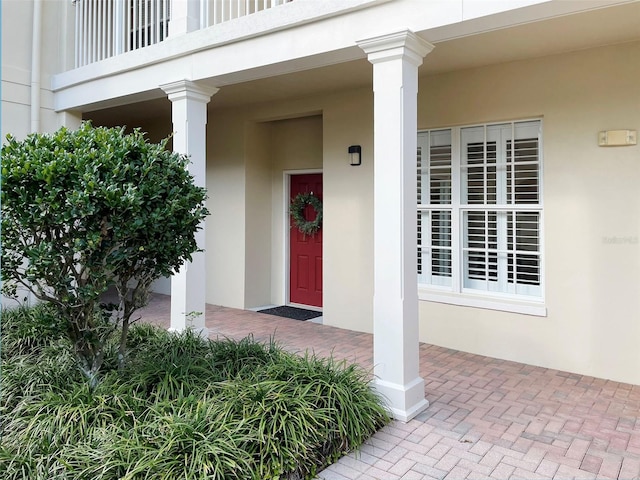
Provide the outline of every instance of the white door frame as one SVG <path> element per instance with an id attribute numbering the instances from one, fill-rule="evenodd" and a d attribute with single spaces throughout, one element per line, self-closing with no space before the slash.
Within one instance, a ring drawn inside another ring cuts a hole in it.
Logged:
<path id="1" fill-rule="evenodd" d="M 283 191 L 284 191 L 282 208 L 283 214 L 283 257 L 284 263 L 283 267 L 284 289 L 284 305 L 298 306 L 309 310 L 322 311 L 321 307 L 297 304 L 290 302 L 290 234 L 289 222 L 290 182 L 292 176 L 306 174 L 314 174 L 318 173 L 323 174 L 323 169 L 305 169 L 283 170 Z M 323 270 L 324 268 L 324 241 L 323 243 Z M 324 190 L 324 174 L 323 176 L 323 192 Z"/>

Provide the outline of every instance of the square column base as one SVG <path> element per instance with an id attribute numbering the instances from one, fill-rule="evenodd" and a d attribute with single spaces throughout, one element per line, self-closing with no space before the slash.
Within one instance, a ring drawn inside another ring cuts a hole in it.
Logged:
<path id="1" fill-rule="evenodd" d="M 398 420 L 405 423 L 411 420 L 423 411 L 429 406 L 429 402 L 424 398 L 424 380 L 418 377 L 409 383 L 404 385 L 384 381 L 379 379 L 375 379 L 372 384 L 373 388 L 388 402 L 387 407 L 394 419 Z"/>

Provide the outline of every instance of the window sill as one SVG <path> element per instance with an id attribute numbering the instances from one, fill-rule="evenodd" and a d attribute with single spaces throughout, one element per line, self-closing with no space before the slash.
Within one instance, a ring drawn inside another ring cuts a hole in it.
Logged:
<path id="1" fill-rule="evenodd" d="M 418 292 L 419 300 L 440 303 L 486 309 L 543 317 L 547 317 L 547 310 L 544 302 L 526 301 L 498 298 L 493 298 L 465 293 L 461 294 L 445 291 L 438 291 L 418 286 Z"/>

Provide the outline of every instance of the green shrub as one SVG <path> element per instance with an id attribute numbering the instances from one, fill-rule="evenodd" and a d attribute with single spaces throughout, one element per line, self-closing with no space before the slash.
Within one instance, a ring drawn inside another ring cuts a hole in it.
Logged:
<path id="1" fill-rule="evenodd" d="M 125 135 L 124 128 L 95 128 L 84 122 L 76 132 L 63 128 L 51 134 L 32 134 L 20 142 L 9 135 L 2 147 L 1 232 L 2 289 L 5 294 L 14 294 L 18 285 L 27 288 L 39 299 L 54 306 L 62 323 L 59 328 L 74 344 L 74 351 L 86 376 L 95 384 L 105 356 L 104 344 L 117 329 L 120 334 L 118 364 L 122 366 L 125 360 L 128 328 L 133 312 L 146 304 L 150 285 L 157 278 L 169 275 L 187 261 L 198 247 L 194 236 L 208 212 L 204 206 L 206 190 L 195 185 L 187 169 L 189 159 L 166 149 L 166 140 L 158 144 L 149 143 L 140 130 Z M 106 306 L 101 304 L 100 296 L 113 284 L 118 292 L 118 303 Z"/>
<path id="2" fill-rule="evenodd" d="M 130 479 L 286 479 L 313 478 L 319 469 L 359 446 L 388 420 L 383 404 L 368 385 L 369 374 L 357 366 L 309 355 L 299 356 L 286 352 L 272 340 L 262 344 L 251 339 L 209 341 L 188 331 L 178 335 L 144 324 L 132 326 L 128 361 L 123 369 L 116 366 L 117 349 L 106 349 L 105 367 L 99 383 L 91 389 L 80 370 L 70 342 L 48 327 L 54 318 L 40 322 L 33 319 L 47 310 L 43 307 L 5 312 L 2 319 L 14 341 L 34 334 L 33 325 L 42 325 L 43 343 L 38 348 L 6 351 L 2 355 L 3 385 L 0 407 L 0 471 L 7 480 L 91 479 L 101 480 Z"/>

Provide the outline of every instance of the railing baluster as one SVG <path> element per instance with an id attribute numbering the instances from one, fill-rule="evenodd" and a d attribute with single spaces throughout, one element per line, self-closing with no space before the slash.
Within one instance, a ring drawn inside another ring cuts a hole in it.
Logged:
<path id="1" fill-rule="evenodd" d="M 93 61 L 100 61 L 100 31 L 101 27 L 100 20 L 100 9 L 99 0 L 93 0 L 94 18 L 94 34 L 93 57 Z"/>
<path id="2" fill-rule="evenodd" d="M 126 16 L 125 31 L 126 51 L 131 51 L 133 47 L 132 38 L 132 24 L 133 20 L 132 15 L 132 10 L 133 6 L 132 5 L 131 0 L 126 0 L 126 8 L 125 12 Z"/>
<path id="3" fill-rule="evenodd" d="M 98 14 L 98 46 L 97 44 L 98 50 L 98 60 L 103 60 L 103 50 L 105 29 L 103 12 L 104 0 L 97 0 Z"/>
<path id="4" fill-rule="evenodd" d="M 164 37 L 165 39 L 168 35 L 168 24 L 169 20 L 170 4 L 170 0 L 165 0 L 164 7 Z"/>
<path id="5" fill-rule="evenodd" d="M 111 20 L 109 16 L 109 4 L 112 0 L 102 0 L 103 4 L 102 6 L 103 22 L 103 32 L 101 42 L 102 40 L 102 55 L 101 59 L 109 58 L 109 41 L 112 31 L 111 24 Z"/>
<path id="6" fill-rule="evenodd" d="M 113 43 L 114 25 L 113 12 L 112 8 L 113 4 L 112 0 L 107 0 L 106 5 L 106 12 L 105 16 L 106 20 L 106 27 L 107 35 L 105 45 L 105 52 L 106 50 L 105 58 L 113 57 Z"/>
<path id="7" fill-rule="evenodd" d="M 90 51 L 90 55 L 89 59 L 91 63 L 96 61 L 96 36 L 97 38 L 96 31 L 97 24 L 96 13 L 96 3 L 95 5 L 96 0 L 90 0 L 89 2 L 91 14 L 90 20 L 91 22 L 91 27 L 90 34 L 91 32 Z"/>
<path id="8" fill-rule="evenodd" d="M 113 30 L 112 41 L 112 55 L 114 56 L 124 52 L 125 17 L 123 8 L 124 6 L 124 0 L 114 0 L 111 4 L 110 2 L 112 14 L 112 26 Z"/>
<path id="9" fill-rule="evenodd" d="M 131 13 L 132 17 L 131 30 L 131 50 L 138 48 L 137 43 L 137 33 L 138 13 L 138 9 L 137 0 L 131 0 Z"/>
<path id="10" fill-rule="evenodd" d="M 136 42 L 136 49 L 144 46 L 143 42 L 142 33 L 142 28 L 141 28 L 143 20 L 144 12 L 144 7 L 141 0 L 134 0 L 136 4 L 137 17 L 136 34 L 137 39 Z"/>
<path id="11" fill-rule="evenodd" d="M 79 1 L 74 4 L 75 8 L 75 34 L 74 63 L 76 68 L 80 66 L 79 57 L 79 50 L 82 43 L 81 30 L 79 26 L 80 25 L 81 15 L 80 11 L 82 2 Z"/>
<path id="12" fill-rule="evenodd" d="M 149 0 L 143 0 L 144 2 L 145 12 L 143 26 L 143 32 L 144 42 L 143 46 L 147 46 L 150 45 L 150 32 L 151 34 L 150 24 L 152 17 L 150 14 L 150 4 Z"/>
<path id="13" fill-rule="evenodd" d="M 151 23 L 151 44 L 155 44 L 159 41 L 158 36 L 158 28 L 160 19 L 158 14 L 159 12 L 158 4 L 158 0 L 157 0 L 151 4 L 151 18 L 153 19 Z"/>
<path id="14" fill-rule="evenodd" d="M 85 37 L 86 40 L 85 45 L 85 59 L 84 64 L 88 64 L 90 60 L 91 46 L 91 16 L 90 18 L 91 12 L 91 0 L 85 0 L 86 5 L 85 12 L 85 22 L 86 26 L 85 31 L 86 32 Z"/>
<path id="15" fill-rule="evenodd" d="M 101 55 L 103 26 L 102 9 L 101 11 L 102 4 L 102 0 L 96 0 L 96 26 L 97 24 L 96 32 L 96 59 L 97 61 L 101 60 Z"/>
<path id="16" fill-rule="evenodd" d="M 143 42 L 142 46 L 144 47 L 149 45 L 150 35 L 150 30 L 149 26 L 150 18 L 150 11 L 149 13 L 150 2 L 147 0 L 142 0 L 142 4 L 143 6 L 144 12 L 142 16 L 143 20 L 142 24 L 142 28 Z"/>
<path id="17" fill-rule="evenodd" d="M 87 65 L 88 38 L 87 5 L 87 0 L 81 0 L 82 10 L 82 17 L 80 21 L 80 27 L 82 31 L 82 42 L 80 50 L 80 65 Z"/>
<path id="18" fill-rule="evenodd" d="M 138 34 L 139 30 L 138 29 L 138 22 L 139 24 L 138 15 L 138 0 L 131 0 L 133 11 L 133 19 L 132 30 L 131 35 L 133 38 L 131 49 L 134 50 L 139 47 L 138 42 L 139 41 Z"/>
<path id="19" fill-rule="evenodd" d="M 188 1 L 186 0 L 75 0 L 75 42 L 74 59 L 76 68 L 133 50 L 161 42 L 167 37 L 170 14 L 170 1 Z M 201 29 L 288 3 L 293 0 L 201 0 L 200 9 L 200 25 Z"/>
<path id="20" fill-rule="evenodd" d="M 144 26 L 145 20 L 145 7 L 144 0 L 137 0 L 139 8 L 138 23 L 138 48 L 141 48 L 145 46 Z"/>
<path id="21" fill-rule="evenodd" d="M 101 0 L 92 0 L 93 6 L 93 21 L 94 25 L 93 32 L 93 62 L 100 61 L 100 49 L 101 23 L 101 19 L 100 4 Z"/>
<path id="22" fill-rule="evenodd" d="M 104 14 L 105 0 L 99 0 L 99 19 L 98 17 L 99 31 L 98 33 L 99 37 L 99 60 L 106 58 L 106 53 L 104 49 L 105 45 L 106 24 L 105 26 L 106 17 Z"/>
<path id="23" fill-rule="evenodd" d="M 140 48 L 145 47 L 146 45 L 145 25 L 147 20 L 146 11 L 146 0 L 138 0 L 139 5 L 140 9 L 138 30 L 140 38 L 139 45 Z"/>
<path id="24" fill-rule="evenodd" d="M 148 28 L 149 22 L 149 0 L 142 0 L 142 4 L 144 13 L 141 16 L 143 20 L 141 28 L 143 40 L 142 45 L 144 47 L 149 45 L 149 39 L 150 29 Z"/>
<path id="25" fill-rule="evenodd" d="M 100 50 L 100 27 L 101 29 L 100 20 L 100 9 L 99 0 L 93 0 L 93 14 L 94 28 L 93 51 L 93 60 L 94 62 L 99 60 Z"/>
<path id="26" fill-rule="evenodd" d="M 135 25 L 136 27 L 137 21 L 136 0 L 131 0 L 131 5 L 130 9 L 131 15 L 130 33 L 129 37 L 131 46 L 130 50 L 136 49 L 136 43 L 135 34 L 136 30 Z"/>
<path id="27" fill-rule="evenodd" d="M 83 39 L 84 37 L 83 48 L 83 58 L 82 65 L 86 65 L 88 63 L 89 57 L 88 57 L 90 49 L 89 11 L 89 0 L 83 0 L 84 5 L 85 4 L 83 20 L 84 26 L 84 32 Z"/>

